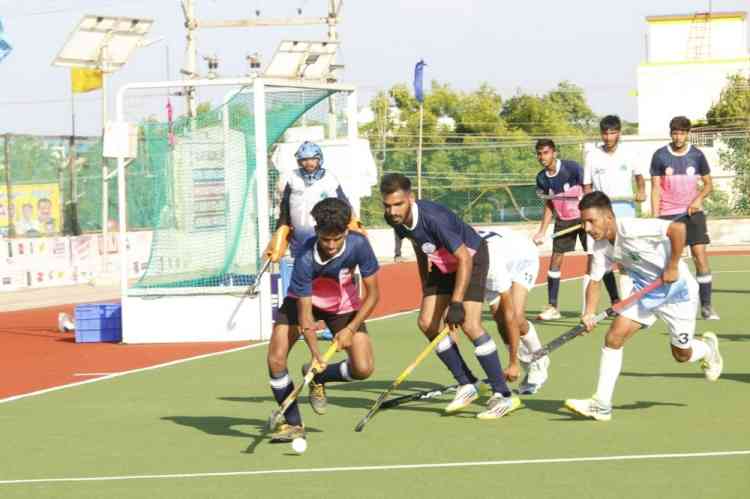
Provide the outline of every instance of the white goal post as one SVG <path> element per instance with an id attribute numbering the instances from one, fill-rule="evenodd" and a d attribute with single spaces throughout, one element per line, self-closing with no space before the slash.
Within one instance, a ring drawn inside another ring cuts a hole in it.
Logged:
<path id="1" fill-rule="evenodd" d="M 261 280 L 258 298 L 245 299 L 231 322 L 230 318 L 248 285 L 234 285 L 191 293 L 184 289 L 167 290 L 157 296 L 140 293 L 129 286 L 128 271 L 131 261 L 127 249 L 127 212 L 126 171 L 127 157 L 117 157 L 117 180 L 120 258 L 120 284 L 122 300 L 122 342 L 127 343 L 153 343 L 260 340 L 269 339 L 272 326 L 272 309 L 270 277 L 267 272 Z M 271 235 L 268 183 L 268 163 L 266 97 L 268 93 L 300 89 L 332 91 L 346 95 L 346 136 L 352 143 L 357 140 L 357 95 L 355 86 L 284 79 L 250 78 L 229 78 L 143 82 L 127 84 L 118 89 L 116 104 L 116 122 L 127 123 L 126 97 L 134 92 L 151 90 L 165 93 L 171 88 L 234 87 L 235 93 L 245 89 L 253 94 L 253 105 L 257 194 L 258 245 L 264 249 Z"/>

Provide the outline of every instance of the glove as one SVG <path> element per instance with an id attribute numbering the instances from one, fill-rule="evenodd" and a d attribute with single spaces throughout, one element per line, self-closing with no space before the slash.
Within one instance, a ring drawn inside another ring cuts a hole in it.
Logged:
<path id="1" fill-rule="evenodd" d="M 448 311 L 446 317 L 446 322 L 449 326 L 454 327 L 461 325 L 464 321 L 465 315 L 464 307 L 462 302 L 451 302 L 449 306 Z"/>
<path id="2" fill-rule="evenodd" d="M 265 258 L 276 264 L 286 252 L 291 231 L 291 227 L 288 225 L 281 225 L 276 231 L 269 242 L 264 252 Z"/>
<path id="3" fill-rule="evenodd" d="M 367 232 L 364 226 L 358 218 L 352 216 L 352 217 L 347 227 L 348 230 L 356 232 L 361 234 L 367 237 Z"/>

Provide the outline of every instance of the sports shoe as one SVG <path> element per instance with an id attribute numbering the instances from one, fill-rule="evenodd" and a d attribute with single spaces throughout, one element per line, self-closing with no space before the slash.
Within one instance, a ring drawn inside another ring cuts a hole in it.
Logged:
<path id="1" fill-rule="evenodd" d="M 445 412 L 449 414 L 456 412 L 466 407 L 478 398 L 478 391 L 474 384 L 467 384 L 459 387 L 453 400 L 445 409 Z"/>
<path id="2" fill-rule="evenodd" d="M 604 405 L 594 397 L 587 399 L 569 399 L 565 401 L 565 407 L 571 411 L 582 416 L 594 419 L 598 421 L 607 421 L 611 420 L 612 414 L 612 407 Z"/>
<path id="3" fill-rule="evenodd" d="M 704 320 L 720 320 L 720 316 L 714 310 L 711 305 L 706 305 L 701 307 L 701 315 Z"/>
<path id="4" fill-rule="evenodd" d="M 499 393 L 494 393 L 492 397 L 488 401 L 486 410 L 477 414 L 477 418 L 484 420 L 497 419 L 509 414 L 523 406 L 522 402 L 517 396 L 513 395 L 509 397 L 505 397 Z"/>
<path id="5" fill-rule="evenodd" d="M 518 393 L 528 395 L 537 393 L 546 381 L 548 378 L 548 368 L 550 364 L 550 360 L 548 355 L 528 364 L 524 363 L 521 364 L 527 372 L 519 387 Z"/>
<path id="6" fill-rule="evenodd" d="M 303 425 L 292 425 L 285 423 L 279 425 L 277 430 L 271 435 L 271 442 L 291 442 L 297 438 L 305 438 L 305 431 Z"/>
<path id="7" fill-rule="evenodd" d="M 309 402 L 314 412 L 319 415 L 324 415 L 327 411 L 327 399 L 325 389 L 325 385 L 322 383 L 316 383 L 313 378 L 309 384 Z M 310 363 L 305 363 L 302 367 L 302 372 L 304 377 L 310 368 Z"/>
<path id="8" fill-rule="evenodd" d="M 75 325 L 74 324 L 68 315 L 68 314 L 60 312 L 58 315 L 58 328 L 59 332 L 63 333 L 65 332 L 69 332 L 75 329 Z"/>
<path id="9" fill-rule="evenodd" d="M 555 320 L 561 319 L 561 315 L 558 309 L 552 306 L 549 306 L 537 316 L 537 319 L 542 321 Z"/>
<path id="10" fill-rule="evenodd" d="M 714 382 L 718 380 L 723 370 L 723 359 L 720 353 L 718 339 L 714 333 L 711 332 L 707 332 L 702 335 L 702 340 L 709 346 L 709 352 L 701 362 L 701 366 L 704 371 L 705 376 L 708 381 Z"/>

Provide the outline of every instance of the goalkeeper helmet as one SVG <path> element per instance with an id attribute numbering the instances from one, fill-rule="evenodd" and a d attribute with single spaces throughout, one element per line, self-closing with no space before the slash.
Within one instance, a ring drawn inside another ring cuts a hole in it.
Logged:
<path id="1" fill-rule="evenodd" d="M 318 158 L 319 162 L 319 166 L 322 167 L 323 163 L 323 158 L 322 149 L 317 144 L 307 141 L 305 141 L 298 149 L 295 154 L 295 158 L 296 158 L 298 162 L 304 159 L 313 158 Z"/>

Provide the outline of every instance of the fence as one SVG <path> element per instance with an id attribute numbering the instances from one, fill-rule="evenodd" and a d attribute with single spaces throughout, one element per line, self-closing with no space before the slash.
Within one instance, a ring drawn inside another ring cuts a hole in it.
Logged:
<path id="1" fill-rule="evenodd" d="M 0 137 L 0 236 L 20 237 L 97 232 L 102 230 L 102 172 L 101 141 L 99 137 L 6 135 Z M 470 223 L 498 223 L 518 221 L 539 220 L 544 206 L 535 193 L 534 178 L 539 169 L 532 141 L 434 145 L 423 150 L 422 197 L 446 204 Z M 750 141 L 747 134 L 693 134 L 692 139 L 704 151 L 712 168 L 715 192 L 706 202 L 706 209 L 714 217 L 750 216 Z M 127 168 L 129 230 L 151 229 L 156 216 L 154 172 L 149 171 L 148 149 L 141 146 L 138 159 Z M 416 182 L 416 147 L 372 148 L 382 172 L 400 172 L 408 175 Z M 669 139 L 635 140 L 625 137 L 621 145 L 631 151 L 640 168 L 648 172 L 652 152 L 666 143 Z M 559 139 L 559 157 L 582 162 L 585 148 L 593 145 L 592 138 Z M 372 227 L 384 226 L 380 201 L 376 186 L 371 197 L 363 199 L 361 216 L 366 225 Z M 108 182 L 110 219 L 117 223 L 116 181 Z"/>

